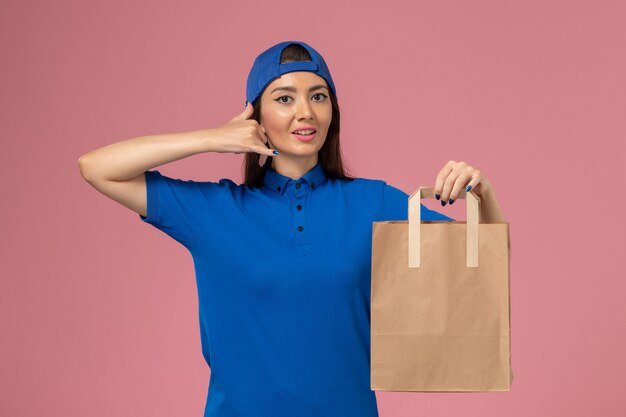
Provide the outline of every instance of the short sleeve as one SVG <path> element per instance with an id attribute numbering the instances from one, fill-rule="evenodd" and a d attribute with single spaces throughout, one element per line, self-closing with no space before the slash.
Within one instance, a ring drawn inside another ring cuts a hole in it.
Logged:
<path id="1" fill-rule="evenodd" d="M 189 249 L 194 245 L 206 220 L 210 215 L 212 197 L 223 185 L 222 183 L 208 182 L 200 182 L 171 178 L 163 175 L 157 170 L 145 171 L 147 195 L 147 216 L 138 215 L 141 220 L 152 225 L 165 233 Z"/>
<path id="2" fill-rule="evenodd" d="M 385 182 L 384 181 L 383 194 L 386 216 L 386 220 L 408 220 L 408 201 L 409 195 L 403 191 Z M 441 220 L 442 221 L 454 221 L 454 219 L 441 213 L 430 209 L 421 203 L 420 202 L 421 210 L 422 220 L 433 221 Z"/>

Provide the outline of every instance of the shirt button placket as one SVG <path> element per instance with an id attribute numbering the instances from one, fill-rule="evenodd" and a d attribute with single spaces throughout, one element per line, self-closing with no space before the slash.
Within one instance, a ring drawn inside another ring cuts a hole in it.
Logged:
<path id="1" fill-rule="evenodd" d="M 305 223 L 305 215 L 304 204 L 309 193 L 309 190 L 303 189 L 303 185 L 300 181 L 295 184 L 295 198 L 296 210 L 295 214 L 296 236 L 296 242 L 298 250 L 301 254 L 308 252 L 309 246 L 308 240 L 306 236 Z"/>

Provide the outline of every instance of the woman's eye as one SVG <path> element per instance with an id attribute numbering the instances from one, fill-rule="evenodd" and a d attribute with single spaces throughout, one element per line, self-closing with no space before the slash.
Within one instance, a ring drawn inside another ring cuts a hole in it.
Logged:
<path id="1" fill-rule="evenodd" d="M 292 98 L 289 96 L 282 96 L 277 98 L 274 100 L 280 103 L 287 103 L 289 98 L 290 99 Z M 320 98 L 315 100 L 316 101 L 322 101 L 326 99 L 327 97 L 325 94 L 321 93 L 317 93 L 312 96 Z"/>

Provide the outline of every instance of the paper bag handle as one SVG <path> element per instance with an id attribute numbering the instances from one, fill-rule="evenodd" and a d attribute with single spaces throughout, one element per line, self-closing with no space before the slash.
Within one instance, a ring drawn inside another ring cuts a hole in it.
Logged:
<path id="1" fill-rule="evenodd" d="M 408 223 L 409 227 L 408 236 L 408 263 L 409 268 L 420 268 L 421 264 L 421 200 L 424 198 L 434 198 L 434 188 L 420 186 L 414 193 L 409 196 L 408 203 Z M 462 190 L 457 198 L 466 200 L 467 213 L 466 218 L 466 245 L 467 249 L 466 254 L 466 267 L 478 267 L 478 228 L 480 212 L 480 198 L 473 191 L 467 192 Z"/>

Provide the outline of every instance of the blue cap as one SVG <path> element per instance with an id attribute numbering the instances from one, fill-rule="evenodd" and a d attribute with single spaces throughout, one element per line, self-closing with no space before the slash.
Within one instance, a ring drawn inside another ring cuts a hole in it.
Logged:
<path id="1" fill-rule="evenodd" d="M 248 76 L 246 88 L 246 107 L 249 102 L 254 102 L 262 93 L 268 84 L 285 73 L 297 71 L 309 71 L 314 73 L 325 79 L 332 92 L 336 95 L 335 87 L 329 70 L 322 56 L 313 48 L 304 42 L 294 41 L 285 41 L 275 45 L 261 53 L 255 60 Z M 280 63 L 280 57 L 283 49 L 291 44 L 298 44 L 305 48 L 310 54 L 312 61 L 304 61 Z"/>

